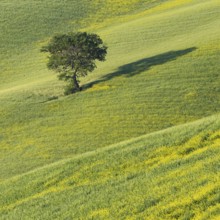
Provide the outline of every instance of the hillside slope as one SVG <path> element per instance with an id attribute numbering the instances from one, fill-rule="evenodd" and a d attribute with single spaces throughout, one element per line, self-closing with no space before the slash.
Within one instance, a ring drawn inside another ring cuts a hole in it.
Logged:
<path id="1" fill-rule="evenodd" d="M 219 165 L 220 147 L 220 68 L 219 64 L 220 50 L 220 0 L 95 0 L 91 1 L 85 0 L 46 0 L 42 1 L 30 0 L 1 0 L 0 5 L 1 10 L 0 17 L 0 164 L 0 219 L 145 219 L 149 220 L 180 219 L 199 219 L 208 220 L 220 218 L 220 169 Z M 97 70 L 85 78 L 81 78 L 82 91 L 67 97 L 63 96 L 64 83 L 58 81 L 54 73 L 46 69 L 47 57 L 39 51 L 54 34 L 79 30 L 98 33 L 108 46 L 107 62 L 97 64 Z"/>
<path id="2" fill-rule="evenodd" d="M 10 46 L 4 45 L 9 54 L 13 53 L 13 62 L 9 60 L 3 62 L 5 77 L 1 77 L 0 102 L 0 160 L 1 166 L 0 181 L 40 166 L 112 144 L 158 130 L 195 120 L 219 112 L 220 102 L 220 68 L 219 64 L 220 46 L 219 42 L 220 6 L 219 1 L 214 0 L 210 1 L 180 1 L 172 0 L 170 1 L 157 1 L 153 8 L 140 12 L 140 5 L 133 6 L 127 15 L 121 16 L 118 23 L 113 19 L 115 14 L 102 22 L 102 28 L 97 30 L 109 48 L 107 61 L 98 65 L 98 70 L 81 81 L 85 89 L 80 93 L 67 97 L 62 96 L 63 84 L 56 79 L 54 74 L 46 70 L 46 57 L 39 52 L 41 46 L 45 44 L 48 36 L 58 30 L 51 26 L 51 32 L 40 37 L 37 44 L 35 40 L 27 41 L 27 45 L 32 45 L 30 50 L 24 51 L 22 46 L 15 47 L 19 55 L 19 60 L 14 49 L 10 52 Z M 52 6 L 47 8 L 42 21 L 51 20 L 47 16 L 54 7 L 62 10 L 70 16 L 71 9 L 66 6 L 76 7 L 67 4 L 62 7 L 56 0 Z M 32 8 L 25 0 L 20 12 L 21 16 L 25 15 L 26 11 Z M 72 19 L 63 21 L 61 30 L 65 31 L 74 26 L 68 21 Z M 11 78 L 7 69 L 7 61 L 9 69 L 13 67 Z M 7 7 L 15 5 L 12 1 Z M 5 11 L 6 15 L 14 10 Z M 32 39 L 32 33 L 26 37 Z M 61 10 L 54 10 L 55 15 Z M 47 33 L 46 26 L 42 33 Z M 123 4 L 121 0 L 114 3 Z M 89 25 L 88 21 L 85 17 L 85 23 Z M 43 1 L 48 5 L 50 1 Z M 20 10 L 15 10 L 17 14 Z M 39 15 L 42 10 L 38 10 Z M 92 22 L 90 28 L 94 26 Z M 96 23 L 93 28 L 97 28 Z M 19 72 L 14 72 L 15 68 Z M 10 29 L 6 30 L 10 33 Z"/>
<path id="3" fill-rule="evenodd" d="M 108 20 L 114 18 L 119 23 L 120 18 L 154 6 L 166 0 L 158 0 L 156 3 L 152 0 L 138 0 L 131 1 L 125 6 L 122 0 L 117 0 L 104 1 L 96 0 L 92 1 L 84 0 L 80 1 L 74 0 L 66 0 L 62 1 L 56 0 L 37 1 L 33 0 L 18 0 L 2 0 L 0 3 L 1 12 L 0 17 L 0 47 L 1 51 L 0 56 L 0 71 L 1 81 L 0 83 L 1 89 L 5 88 L 6 89 L 20 85 L 29 83 L 37 80 L 41 82 L 52 80 L 49 74 L 46 70 L 44 61 L 39 54 L 40 46 L 44 43 L 56 33 L 61 33 L 79 30 L 81 28 L 90 26 L 101 23 L 103 24 L 105 20 Z"/>
<path id="4" fill-rule="evenodd" d="M 219 219 L 220 215 L 219 197 L 220 193 L 219 159 L 220 151 L 220 114 L 191 123 L 171 128 L 107 147 L 52 164 L 19 176 L 14 177 L 0 183 L 0 219 L 6 219 L 127 219 L 205 219 Z"/>

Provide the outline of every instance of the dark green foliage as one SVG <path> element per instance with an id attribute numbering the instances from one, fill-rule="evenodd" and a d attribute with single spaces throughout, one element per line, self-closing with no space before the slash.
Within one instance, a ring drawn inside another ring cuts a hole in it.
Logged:
<path id="1" fill-rule="evenodd" d="M 70 82 L 65 93 L 66 94 L 70 94 L 80 90 L 78 77 L 85 76 L 89 73 L 87 72 L 92 72 L 96 67 L 95 60 L 104 61 L 107 53 L 107 47 L 103 43 L 102 39 L 98 35 L 94 34 L 89 34 L 85 32 L 76 32 L 78 33 L 73 33 L 58 35 L 54 36 L 47 46 L 45 46 L 40 50 L 43 52 L 50 52 L 49 60 L 47 65 L 49 69 L 52 69 L 59 72 L 59 79 L 64 80 Z"/>

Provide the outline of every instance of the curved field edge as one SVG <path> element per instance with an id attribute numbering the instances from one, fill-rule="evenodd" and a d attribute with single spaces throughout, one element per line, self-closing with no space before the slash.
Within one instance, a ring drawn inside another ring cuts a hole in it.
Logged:
<path id="1" fill-rule="evenodd" d="M 57 219 L 118 219 L 128 218 L 135 219 L 139 218 L 154 219 L 214 219 L 220 216 L 219 200 L 220 196 L 219 158 L 220 152 L 220 114 L 194 122 L 167 129 L 94 151 L 86 153 L 68 160 L 64 160 L 22 175 L 17 176 L 0 183 L 1 206 L 0 213 L 1 219 L 12 219 L 16 218 L 23 219 L 46 219 L 50 218 Z"/>

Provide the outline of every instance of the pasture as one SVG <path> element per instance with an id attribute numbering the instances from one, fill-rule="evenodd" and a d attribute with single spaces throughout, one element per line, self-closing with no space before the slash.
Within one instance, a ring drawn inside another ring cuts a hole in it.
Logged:
<path id="1" fill-rule="evenodd" d="M 2 0 L 0 6 L 4 9 L 0 15 L 0 50 L 0 163 L 1 219 L 13 219 L 17 216 L 22 219 L 48 219 L 53 212 L 53 219 L 129 219 L 141 219 L 147 216 L 152 219 L 217 219 L 219 215 L 219 168 L 217 164 L 219 151 L 220 68 L 219 64 L 220 48 L 220 5 L 218 0 L 166 0 L 150 1 L 134 0 L 127 2 L 118 0 L 72 1 L 68 0 L 62 1 Z M 40 49 L 54 34 L 80 30 L 98 33 L 109 48 L 105 63 L 97 63 L 98 68 L 87 77 L 80 80 L 84 91 L 68 96 L 63 95 L 64 83 L 56 79 L 56 74 L 46 69 L 47 55 L 40 53 Z"/>

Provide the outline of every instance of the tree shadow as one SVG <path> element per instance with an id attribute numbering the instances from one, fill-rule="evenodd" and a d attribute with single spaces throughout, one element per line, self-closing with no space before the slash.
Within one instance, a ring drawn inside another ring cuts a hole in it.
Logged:
<path id="1" fill-rule="evenodd" d="M 192 52 L 197 49 L 196 47 L 192 47 L 183 50 L 173 51 L 171 51 L 161 54 L 148 58 L 145 58 L 132 63 L 126 64 L 118 68 L 117 72 L 110 73 L 104 76 L 98 80 L 92 82 L 84 85 L 82 88 L 84 90 L 89 88 L 98 83 L 110 80 L 113 78 L 120 76 L 131 77 L 145 71 L 149 70 L 152 66 L 161 65 L 170 61 L 176 60 L 177 58 Z"/>

